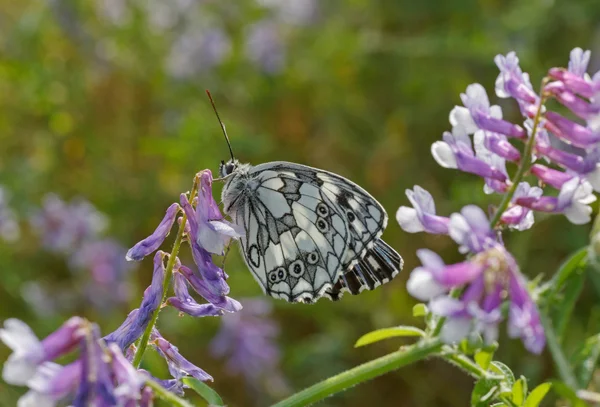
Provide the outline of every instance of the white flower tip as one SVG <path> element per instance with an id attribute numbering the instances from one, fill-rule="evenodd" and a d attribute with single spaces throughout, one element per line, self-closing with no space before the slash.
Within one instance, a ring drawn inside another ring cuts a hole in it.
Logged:
<path id="1" fill-rule="evenodd" d="M 16 353 L 34 352 L 38 350 L 41 351 L 41 345 L 35 334 L 27 324 L 20 320 L 12 318 L 4 321 L 4 328 L 0 330 L 0 341 L 3 342 Z"/>
<path id="2" fill-rule="evenodd" d="M 31 390 L 29 391 L 19 399 L 17 403 L 17 407 L 52 407 L 56 406 L 56 402 L 49 397 L 40 393 Z"/>
<path id="3" fill-rule="evenodd" d="M 16 354 L 12 354 L 5 363 L 3 368 L 2 377 L 5 382 L 12 385 L 18 385 L 22 386 L 27 384 L 29 380 L 33 377 L 37 369 L 37 365 L 30 362 Z"/>
<path id="4" fill-rule="evenodd" d="M 403 230 L 410 233 L 416 233 L 424 231 L 424 228 L 417 215 L 417 211 L 413 208 L 402 206 L 397 211 L 396 215 L 396 219 Z"/>
<path id="5" fill-rule="evenodd" d="M 449 318 L 444 325 L 440 336 L 443 342 L 450 344 L 455 343 L 463 339 L 469 335 L 471 331 L 471 323 L 470 319 L 464 318 Z"/>
<path id="6" fill-rule="evenodd" d="M 416 268 L 410 275 L 407 284 L 407 291 L 414 297 L 422 301 L 428 301 L 447 292 L 448 291 L 435 280 L 430 272 L 423 268 Z"/>
<path id="7" fill-rule="evenodd" d="M 431 148 L 431 152 L 434 158 L 439 165 L 445 168 L 458 168 L 456 158 L 450 146 L 446 142 L 442 141 L 437 141 L 432 144 Z"/>

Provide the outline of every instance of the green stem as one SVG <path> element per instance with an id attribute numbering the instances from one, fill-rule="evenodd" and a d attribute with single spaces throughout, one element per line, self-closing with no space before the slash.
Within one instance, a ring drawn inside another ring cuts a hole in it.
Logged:
<path id="1" fill-rule="evenodd" d="M 323 399 L 331 395 L 344 390 L 359 383 L 366 381 L 433 355 L 441 349 L 443 345 L 439 338 L 433 338 L 428 340 L 424 340 L 408 347 L 368 362 L 329 378 L 314 385 L 279 402 L 271 407 L 296 407 L 305 406 Z"/>
<path id="2" fill-rule="evenodd" d="M 180 407 L 194 407 L 194 405 L 185 400 L 180 398 L 174 394 L 168 391 L 159 384 L 151 379 L 147 379 L 145 383 L 148 387 L 152 388 L 156 396 L 165 401 L 169 403 L 170 405 Z"/>
<path id="3" fill-rule="evenodd" d="M 578 385 L 569 363 L 563 352 L 558 339 L 555 334 L 551 321 L 546 314 L 544 309 L 540 309 L 539 312 L 541 324 L 543 326 L 548 346 L 549 349 L 554 361 L 560 377 L 561 377 L 562 381 L 574 390 L 578 389 Z"/>
<path id="4" fill-rule="evenodd" d="M 483 369 L 469 358 L 465 355 L 454 353 L 449 353 L 445 354 L 442 354 L 441 357 L 450 363 L 460 368 L 472 376 L 477 379 L 481 378 L 502 380 L 502 377 L 494 375 L 487 371 Z"/>
<path id="5" fill-rule="evenodd" d="M 182 216 L 177 235 L 170 255 L 167 263 L 163 285 L 161 305 L 165 301 L 172 277 L 174 265 L 182 243 L 187 219 L 185 212 Z M 141 362 L 153 329 L 156 324 L 161 308 L 159 305 L 153 312 L 151 319 L 144 332 L 140 340 L 132 363 L 134 367 L 139 368 Z M 191 203 L 197 190 L 197 180 L 195 179 L 189 199 Z"/>
<path id="6" fill-rule="evenodd" d="M 502 215 L 508 207 L 513 197 L 520 182 L 531 165 L 531 157 L 535 143 L 535 138 L 542 114 L 542 110 L 546 97 L 544 94 L 543 89 L 547 81 L 546 77 L 542 82 L 542 87 L 541 95 L 536 114 L 534 118 L 532 133 L 526 144 L 525 149 L 522 155 L 520 163 L 509 190 L 503 197 L 491 221 L 491 227 L 495 228 L 500 221 Z"/>

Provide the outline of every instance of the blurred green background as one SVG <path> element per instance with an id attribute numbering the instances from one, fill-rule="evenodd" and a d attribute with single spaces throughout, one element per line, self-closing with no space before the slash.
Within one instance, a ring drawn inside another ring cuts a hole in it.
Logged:
<path id="1" fill-rule="evenodd" d="M 323 300 L 314 305 L 291 305 L 271 298 L 273 322 L 279 326 L 280 361 L 265 376 L 250 378 L 227 369 L 227 358 L 216 357 L 209 347 L 220 326 L 220 318 L 180 318 L 170 309 L 161 314 L 159 325 L 163 333 L 182 353 L 215 377 L 215 387 L 231 407 L 261 405 L 399 347 L 401 338 L 354 350 L 355 339 L 372 329 L 399 324 L 419 323 L 410 316 L 413 303 L 403 285 L 417 262 L 414 250 L 425 247 L 438 251 L 448 263 L 461 259 L 449 237 L 404 234 L 393 219 L 397 207 L 408 203 L 403 191 L 418 184 L 432 192 L 440 214 L 447 215 L 472 202 L 486 208 L 499 197 L 483 195 L 481 179 L 438 167 L 430 154 L 430 145 L 449 129 L 448 114 L 470 82 L 483 83 L 494 104 L 493 87 L 497 73 L 493 56 L 515 50 L 536 85 L 549 67 L 567 65 L 569 51 L 576 46 L 592 50 L 591 73 L 600 68 L 600 10 L 597 0 L 446 0 L 343 0 L 250 0 L 228 1 L 161 0 L 52 0 L 22 1 L 0 0 L 0 180 L 7 206 L 20 224 L 20 232 L 0 242 L 0 321 L 12 316 L 25 320 L 42 338 L 74 313 L 97 321 L 105 334 L 114 330 L 138 303 L 153 271 L 150 258 L 130 269 L 117 261 L 105 261 L 93 276 L 94 250 L 83 266 L 73 261 L 73 251 L 49 250 L 36 217 L 50 192 L 71 203 L 83 198 L 106 216 L 107 224 L 96 236 L 127 248 L 151 232 L 180 192 L 190 189 L 194 173 L 205 168 L 215 169 L 229 154 L 203 89 L 211 89 L 238 158 L 256 164 L 273 160 L 292 161 L 330 170 L 356 181 L 381 201 L 392 219 L 383 237 L 405 257 L 405 271 L 387 286 L 333 303 Z M 387 375 L 326 400 L 326 406 L 464 406 L 469 403 L 472 380 L 455 369 L 433 359 Z M 562 217 L 549 217 L 529 231 L 504 237 L 528 277 L 551 274 L 569 253 L 587 243 L 589 228 L 572 226 Z M 536 383 L 554 375 L 550 358 L 526 355 L 520 342 L 502 337 L 498 358 Z M 569 347 L 600 328 L 600 309 L 593 284 L 586 287 L 569 327 Z M 226 263 L 232 297 L 242 301 L 262 294 L 236 250 Z M 0 382 L 0 405 L 14 406 L 21 390 Z M 152 355 L 144 366 L 167 378 L 166 367 Z M 517 105 L 502 101 L 505 117 L 519 120 Z M 0 346 L 0 361 L 8 356 L 8 348 Z M 111 281 L 102 283 L 102 272 L 112 273 Z M 120 295 L 112 288 L 117 279 Z"/>

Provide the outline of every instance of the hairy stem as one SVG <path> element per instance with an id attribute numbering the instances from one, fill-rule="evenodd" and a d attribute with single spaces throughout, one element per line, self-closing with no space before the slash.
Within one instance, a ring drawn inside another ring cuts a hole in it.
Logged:
<path id="1" fill-rule="evenodd" d="M 305 406 L 323 399 L 333 394 L 337 393 L 357 384 L 371 379 L 423 359 L 427 357 L 432 356 L 442 348 L 443 344 L 439 338 L 433 338 L 421 341 L 408 347 L 363 364 L 320 382 L 275 404 L 271 407 L 294 407 Z"/>
<path id="2" fill-rule="evenodd" d="M 180 398 L 174 394 L 170 392 L 164 388 L 158 383 L 151 379 L 147 379 L 145 384 L 152 389 L 157 397 L 169 403 L 169 405 L 179 407 L 194 407 L 192 404 L 185 400 Z"/>
<path id="3" fill-rule="evenodd" d="M 515 193 L 519 183 L 520 183 L 526 172 L 532 166 L 531 157 L 535 143 L 535 139 L 540 121 L 542 116 L 542 110 L 546 97 L 544 94 L 544 87 L 548 80 L 547 77 L 543 79 L 541 89 L 541 95 L 534 120 L 532 132 L 525 146 L 525 149 L 522 155 L 520 163 L 509 190 L 503 197 L 491 221 L 491 227 L 495 228 L 499 223 L 502 215 L 508 207 Z"/>
<path id="4" fill-rule="evenodd" d="M 187 219 L 185 213 L 183 213 L 176 238 L 166 266 L 163 285 L 161 305 L 165 301 L 172 277 L 174 265 L 182 243 L 184 234 L 185 226 Z M 133 366 L 137 368 L 139 367 L 150 338 L 152 330 L 156 324 L 161 308 L 159 305 L 153 312 L 151 320 L 145 330 L 139 342 L 138 347 L 133 360 Z M 195 178 L 189 199 L 191 203 L 196 193 L 198 184 L 197 178 Z"/>

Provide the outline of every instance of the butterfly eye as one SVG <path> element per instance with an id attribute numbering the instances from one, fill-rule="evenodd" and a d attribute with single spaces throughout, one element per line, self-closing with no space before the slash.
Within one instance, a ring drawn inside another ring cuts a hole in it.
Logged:
<path id="1" fill-rule="evenodd" d="M 314 251 L 307 256 L 307 260 L 309 264 L 313 265 L 317 263 L 319 259 L 319 257 Z"/>
<path id="2" fill-rule="evenodd" d="M 303 275 L 305 270 L 304 265 L 304 263 L 300 260 L 295 260 L 289 267 L 289 272 L 292 276 L 297 278 L 302 276 Z"/>
<path id="3" fill-rule="evenodd" d="M 316 208 L 317 213 L 320 215 L 325 217 L 329 215 L 329 209 L 325 204 L 321 203 L 319 203 Z"/>
<path id="4" fill-rule="evenodd" d="M 324 233 L 329 231 L 329 226 L 327 222 L 322 218 L 319 218 L 316 223 L 316 225 L 318 229 L 321 233 Z"/>
<path id="5" fill-rule="evenodd" d="M 353 222 L 356 218 L 355 214 L 351 211 L 346 212 L 347 218 L 349 222 Z"/>

